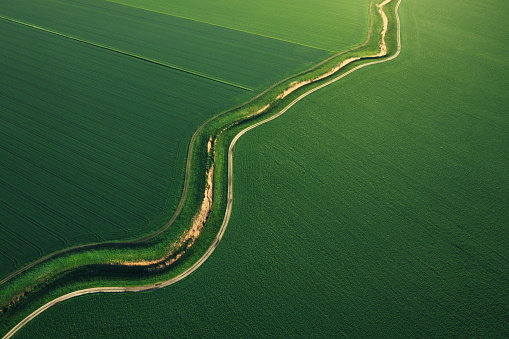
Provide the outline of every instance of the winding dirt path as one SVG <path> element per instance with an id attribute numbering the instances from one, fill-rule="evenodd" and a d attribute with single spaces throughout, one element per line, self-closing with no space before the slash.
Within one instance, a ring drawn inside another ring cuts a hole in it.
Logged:
<path id="1" fill-rule="evenodd" d="M 142 243 L 155 238 L 167 230 L 177 218 L 181 211 L 186 198 L 189 184 L 189 179 L 191 167 L 191 162 L 194 144 L 196 138 L 204 127 L 212 121 L 220 116 L 241 108 L 249 104 L 279 85 L 291 79 L 311 71 L 319 67 L 325 63 L 343 54 L 354 51 L 363 47 L 369 42 L 371 37 L 373 28 L 372 11 L 373 4 L 375 0 L 371 0 L 369 9 L 371 21 L 366 40 L 361 45 L 345 51 L 336 54 L 324 60 L 310 68 L 282 80 L 272 85 L 262 92 L 244 103 L 237 106 L 210 118 L 199 127 L 192 136 L 189 144 L 184 177 L 184 183 L 179 203 L 172 216 L 168 222 L 160 229 L 151 234 L 137 239 L 115 242 L 95 243 L 85 244 L 63 249 L 36 260 L 12 273 L 0 281 L 0 285 L 5 283 L 33 267 L 49 260 L 63 254 L 70 253 L 75 251 L 88 250 L 125 244 L 135 244 Z M 269 107 L 267 105 L 263 110 Z"/>
<path id="2" fill-rule="evenodd" d="M 230 145 L 228 152 L 228 186 L 227 205 L 223 222 L 219 231 L 211 245 L 202 257 L 184 272 L 177 276 L 169 280 L 153 284 L 133 287 L 99 287 L 80 290 L 67 294 L 53 300 L 42 306 L 24 319 L 8 332 L 2 339 L 6 339 L 10 338 L 26 324 L 44 311 L 66 300 L 83 295 L 98 293 L 113 293 L 136 292 L 156 290 L 173 284 L 187 277 L 202 265 L 211 255 L 221 240 L 228 225 L 231 214 L 233 201 L 233 156 L 234 146 L 240 137 L 250 130 L 275 119 L 286 112 L 298 102 L 312 93 L 325 87 L 341 79 L 355 71 L 364 67 L 381 63 L 393 60 L 400 54 L 401 48 L 400 21 L 398 10 L 402 0 L 398 0 L 395 10 L 395 14 L 397 22 L 397 50 L 394 55 L 386 59 L 375 61 L 360 65 L 315 88 L 311 89 L 294 100 L 278 113 L 266 119 L 244 129 L 235 136 Z M 382 7 L 392 0 L 385 0 L 379 7 L 380 12 L 383 13 Z M 382 38 L 384 45 L 386 41 Z M 383 17 L 387 18 L 384 12 Z M 381 46 L 382 49 L 387 46 Z"/>

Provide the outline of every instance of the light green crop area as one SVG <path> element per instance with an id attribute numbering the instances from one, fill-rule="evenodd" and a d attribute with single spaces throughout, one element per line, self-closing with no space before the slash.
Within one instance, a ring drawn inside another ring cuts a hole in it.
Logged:
<path id="1" fill-rule="evenodd" d="M 118 3 L 209 23 L 238 30 L 275 38 L 331 51 L 343 51 L 360 44 L 364 41 L 369 25 L 368 1 L 360 0 L 347 1 L 269 0 L 246 1 L 242 0 L 221 0 L 217 1 L 201 0 L 175 1 L 157 0 L 112 0 Z"/>
<path id="2" fill-rule="evenodd" d="M 191 276 L 169 288 L 145 294 L 105 295 L 88 296 L 59 304 L 31 322 L 19 333 L 19 337 L 44 336 L 144 336 L 157 337 L 180 336 L 333 337 L 508 337 L 509 322 L 509 228 L 509 173 L 508 132 L 509 82 L 507 1 L 469 1 L 407 0 L 401 6 L 403 53 L 391 62 L 367 67 L 312 95 L 279 118 L 244 135 L 237 144 L 234 157 L 234 213 L 223 240 L 210 259 Z"/>

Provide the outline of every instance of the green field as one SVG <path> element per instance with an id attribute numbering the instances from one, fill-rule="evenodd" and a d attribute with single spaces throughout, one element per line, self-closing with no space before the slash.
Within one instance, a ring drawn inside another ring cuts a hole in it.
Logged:
<path id="1" fill-rule="evenodd" d="M 499 0 L 483 1 L 403 1 L 400 11 L 402 21 L 403 53 L 391 62 L 367 67 L 312 95 L 279 118 L 244 135 L 237 144 L 235 152 L 234 211 L 226 234 L 212 257 L 195 273 L 176 285 L 152 293 L 89 296 L 71 300 L 46 311 L 20 331 L 18 337 L 92 336 L 197 336 L 220 337 L 228 336 L 287 337 L 305 336 L 392 337 L 508 337 L 509 333 L 509 231 L 509 190 L 508 117 L 509 63 L 507 59 L 509 26 L 505 14 L 509 12 L 508 4 Z"/>
<path id="2" fill-rule="evenodd" d="M 342 1 L 324 1 L 280 0 L 276 2 L 269 0 L 261 0 L 248 2 L 240 0 L 225 0 L 213 1 L 201 0 L 179 1 L 151 0 L 111 0 L 114 2 L 180 17 L 208 23 L 237 30 L 287 41 L 331 51 L 343 51 L 356 46 L 364 41 L 369 25 L 369 18 L 366 7 L 369 2 L 364 0 Z"/>
<path id="3" fill-rule="evenodd" d="M 7 47 L 0 50 L 0 115 L 2 136 L 0 142 L 2 156 L 0 190 L 0 233 L 3 243 L 0 253 L 0 278 L 38 258 L 60 249 L 85 243 L 132 239 L 150 233 L 164 225 L 176 207 L 182 188 L 187 148 L 193 132 L 207 119 L 250 98 L 266 87 L 329 56 L 330 52 L 104 1 L 83 1 L 17 0 L 3 2 L 0 10 L 1 44 Z M 361 16 L 368 15 L 365 6 Z M 254 88 L 252 93 L 242 88 Z"/>

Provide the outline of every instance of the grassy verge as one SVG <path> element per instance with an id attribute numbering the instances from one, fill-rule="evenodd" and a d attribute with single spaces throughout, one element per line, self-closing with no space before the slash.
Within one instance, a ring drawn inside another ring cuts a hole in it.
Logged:
<path id="1" fill-rule="evenodd" d="M 154 283 L 170 279 L 184 272 L 205 253 L 214 239 L 221 225 L 227 203 L 227 152 L 232 139 L 241 130 L 273 115 L 301 94 L 329 80 L 323 79 L 309 84 L 296 90 L 282 99 L 278 99 L 279 95 L 295 83 L 314 79 L 327 72 L 348 58 L 358 57 L 362 59 L 344 66 L 336 75 L 346 72 L 361 64 L 372 61 L 371 55 L 377 54 L 379 50 L 379 36 L 382 29 L 382 20 L 373 4 L 373 33 L 370 40 L 361 48 L 341 54 L 310 70 L 290 78 L 272 87 L 263 94 L 241 107 L 221 114 L 203 126 L 195 135 L 189 151 L 190 168 L 187 194 L 181 210 L 174 222 L 166 231 L 155 238 L 139 243 L 110 244 L 106 246 L 87 250 L 79 250 L 59 255 L 24 272 L 1 286 L 0 306 L 2 305 L 0 332 L 4 333 L 29 314 L 48 301 L 76 290 L 100 286 L 136 286 Z M 144 260 L 155 260 L 165 256 L 168 252 L 179 253 L 180 249 L 174 244 L 190 227 L 191 221 L 200 208 L 206 183 L 206 172 L 213 160 L 215 168 L 214 183 L 214 204 L 205 227 L 192 247 L 188 248 L 180 259 L 172 265 L 160 270 L 153 271 L 150 267 L 126 267 L 122 265 L 113 265 L 108 263 Z M 394 11 L 397 1 L 393 1 L 383 8 L 389 19 L 389 27 L 386 37 L 389 56 L 395 52 L 397 47 L 396 26 Z M 207 151 L 207 144 L 211 138 L 216 140 L 213 159 Z M 268 104 L 269 108 L 256 115 Z"/>

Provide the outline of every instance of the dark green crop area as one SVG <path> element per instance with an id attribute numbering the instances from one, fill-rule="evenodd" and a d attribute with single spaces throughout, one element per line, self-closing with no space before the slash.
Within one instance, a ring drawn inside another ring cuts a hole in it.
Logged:
<path id="1" fill-rule="evenodd" d="M 509 333 L 509 171 L 509 118 L 507 114 L 509 85 L 507 1 L 473 1 L 403 0 L 401 7 L 403 50 L 399 57 L 390 62 L 367 67 L 308 97 L 279 118 L 247 133 L 237 144 L 234 157 L 234 201 L 232 218 L 220 246 L 202 267 L 186 279 L 163 290 L 140 294 L 89 296 L 67 301 L 43 313 L 20 331 L 18 337 L 93 336 L 123 337 L 127 333 L 136 337 L 316 337 L 507 337 Z"/>
<path id="2" fill-rule="evenodd" d="M 370 2 L 365 0 L 335 1 L 283 0 L 274 1 L 268 0 L 245 1 L 241 0 L 222 0 L 218 1 L 202 0 L 175 1 L 159 0 L 109 0 L 117 3 L 199 21 L 265 36 L 331 51 L 343 51 L 361 44 L 365 39 L 369 25 L 369 14 L 366 10 Z"/>
<path id="3" fill-rule="evenodd" d="M 331 54 L 330 52 L 233 30 L 199 22 L 153 12 L 101 0 L 66 0 L 62 1 L 40 0 L 7 0 L 0 10 L 0 15 L 88 42 L 193 72 L 260 91 L 280 80 L 317 63 Z M 361 39 L 365 39 L 366 33 L 362 32 Z M 359 6 L 365 13 L 367 7 Z"/>
<path id="4" fill-rule="evenodd" d="M 0 50 L 0 179 L 0 219 L 2 244 L 0 252 L 0 277 L 44 254 L 76 244 L 137 237 L 161 226 L 172 212 L 180 198 L 187 147 L 192 133 L 207 118 L 233 104 L 235 99 L 246 98 L 243 90 L 121 55 L 13 23 L 0 21 L 0 45 L 9 47 Z M 150 224 L 158 220 L 159 225 Z"/>

